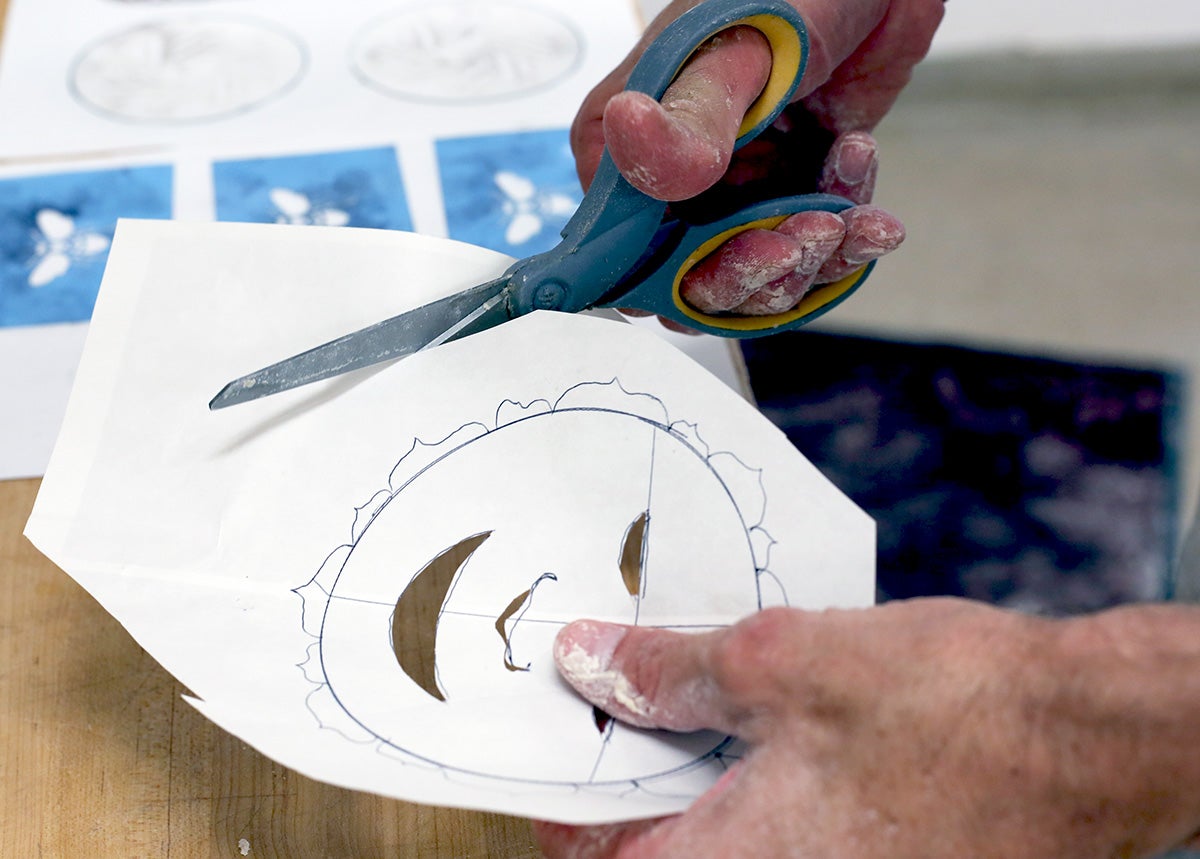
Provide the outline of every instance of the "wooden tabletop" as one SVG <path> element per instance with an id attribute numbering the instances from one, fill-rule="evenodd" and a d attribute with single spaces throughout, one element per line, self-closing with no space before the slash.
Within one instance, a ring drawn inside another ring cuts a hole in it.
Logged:
<path id="1" fill-rule="evenodd" d="M 484 859 L 538 856 L 525 820 L 413 805 L 320 784 L 276 764 L 214 725 L 180 699 L 187 690 L 155 662 L 86 592 L 37 552 L 20 534 L 39 488 L 37 480 L 0 481 L 0 857 L 289 857 L 478 857 Z"/>
<path id="2" fill-rule="evenodd" d="M 0 857 L 183 857 L 323 857 L 477 857 L 483 859 L 538 856 L 525 820 L 413 805 L 319 784 L 272 762 L 206 720 L 179 697 L 187 691 L 136 644 L 122 627 L 69 577 L 40 555 L 21 535 L 39 486 L 38 480 L 0 481 Z M 0 38 L 7 1 L 0 0 Z"/>

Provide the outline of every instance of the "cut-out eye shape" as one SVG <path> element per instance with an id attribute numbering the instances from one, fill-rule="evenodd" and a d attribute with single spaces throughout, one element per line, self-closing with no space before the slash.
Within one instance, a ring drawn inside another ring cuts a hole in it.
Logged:
<path id="1" fill-rule="evenodd" d="M 639 598 L 641 593 L 646 547 L 646 533 L 649 516 L 649 510 L 640 513 L 628 527 L 623 537 L 618 566 L 625 587 L 630 596 Z M 612 724 L 613 717 L 598 707 L 593 706 L 592 714 L 594 722 L 599 733 L 604 734 Z"/>
<path id="2" fill-rule="evenodd" d="M 436 641 L 438 623 L 442 608 L 457 572 L 492 533 L 488 531 L 468 537 L 436 556 L 415 575 L 397 601 L 392 620 L 392 645 L 397 661 L 404 672 L 428 694 L 440 701 L 447 700 L 437 684 Z"/>
<path id="3" fill-rule="evenodd" d="M 619 568 L 626 589 L 630 595 L 636 597 L 640 596 L 642 587 L 642 576 L 645 558 L 646 528 L 648 521 L 649 511 L 644 511 L 632 522 L 625 532 L 620 555 Z"/>

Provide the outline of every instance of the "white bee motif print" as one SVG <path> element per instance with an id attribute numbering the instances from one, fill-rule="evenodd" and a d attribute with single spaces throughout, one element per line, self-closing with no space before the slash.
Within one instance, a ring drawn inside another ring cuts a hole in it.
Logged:
<path id="1" fill-rule="evenodd" d="M 78 230 L 74 219 L 69 215 L 51 208 L 42 208 L 35 214 L 34 264 L 28 278 L 28 286 L 36 288 L 44 287 L 66 274 L 75 261 L 107 252 L 110 244 L 108 236 L 95 232 Z"/>
<path id="2" fill-rule="evenodd" d="M 297 225 L 346 226 L 352 218 L 348 212 L 331 206 L 314 206 L 307 194 L 282 187 L 274 187 L 269 193 L 269 198 L 279 213 L 276 218 L 276 223 Z"/>
<path id="3" fill-rule="evenodd" d="M 503 211 L 508 219 L 504 240 L 511 245 L 519 245 L 529 241 L 541 232 L 547 219 L 556 222 L 572 214 L 579 202 L 566 194 L 540 191 L 532 180 L 511 171 L 501 170 L 494 175 L 495 184 L 504 195 Z"/>

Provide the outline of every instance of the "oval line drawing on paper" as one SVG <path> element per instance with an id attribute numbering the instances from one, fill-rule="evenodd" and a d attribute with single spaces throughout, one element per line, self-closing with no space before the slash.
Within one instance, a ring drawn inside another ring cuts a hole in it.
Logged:
<path id="1" fill-rule="evenodd" d="M 308 61 L 306 49 L 295 37 L 272 24 L 248 18 L 213 15 L 159 20 L 145 23 L 101 38 L 83 49 L 69 72 L 69 85 L 73 96 L 88 108 L 104 116 L 125 122 L 166 125 L 214 121 L 253 110 L 289 91 L 304 74 Z"/>
<path id="2" fill-rule="evenodd" d="M 349 61 L 355 75 L 366 84 L 394 97 L 434 103 L 484 102 L 519 97 L 559 83 L 577 68 L 583 56 L 583 41 L 570 22 L 546 10 L 506 2 L 488 3 L 466 1 L 416 5 L 377 18 L 363 26 L 351 44 Z"/>
<path id="3" fill-rule="evenodd" d="M 669 418 L 664 402 L 655 395 L 629 392 L 616 380 L 578 383 L 553 400 L 503 401 L 489 420 L 464 423 L 435 442 L 416 439 L 396 463 L 385 486 L 354 511 L 350 541 L 334 549 L 314 576 L 295 591 L 303 600 L 302 625 L 312 640 L 301 668 L 313 687 L 307 705 L 319 724 L 401 763 L 435 769 L 450 778 L 575 791 L 582 789 L 684 793 L 711 782 L 737 753 L 731 738 L 710 731 L 664 738 L 608 720 L 580 697 L 565 693 L 551 654 L 556 631 L 579 617 L 682 630 L 714 629 L 767 605 L 788 605 L 787 591 L 768 568 L 773 541 L 765 526 L 767 500 L 760 472 L 729 451 L 711 450 L 695 424 Z M 418 623 L 427 632 L 436 623 L 436 645 L 419 647 L 434 664 L 415 671 L 398 664 L 395 644 L 415 631 L 402 630 L 409 598 L 424 604 Z M 697 569 L 721 569 L 696 587 Z M 423 596 L 411 588 L 429 574 L 430 588 Z M 436 695 L 424 679 L 436 675 Z"/>
<path id="4" fill-rule="evenodd" d="M 392 621 L 392 641 L 397 660 L 404 672 L 432 697 L 444 702 L 445 698 L 436 681 L 436 647 L 437 627 L 442 608 L 455 576 L 480 545 L 491 535 L 489 531 L 467 538 L 439 554 L 417 573 L 397 601 Z"/>

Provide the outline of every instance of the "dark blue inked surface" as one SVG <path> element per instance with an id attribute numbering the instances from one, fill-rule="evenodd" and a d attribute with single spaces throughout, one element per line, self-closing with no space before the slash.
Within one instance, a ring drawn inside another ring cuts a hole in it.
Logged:
<path id="1" fill-rule="evenodd" d="M 364 149 L 214 162 L 213 170 L 217 220 L 224 221 L 306 224 L 412 230 L 412 222 L 395 150 L 392 146 Z"/>
<path id="2" fill-rule="evenodd" d="M 1168 372 L 1079 363 L 938 345 L 914 345 L 867 338 L 798 332 L 742 343 L 754 392 L 763 411 L 819 469 L 877 520 L 878 578 L 880 600 L 939 594 L 958 595 L 1039 613 L 1067 614 L 1167 596 L 1174 549 L 1178 488 L 1173 452 L 1180 431 L 1180 378 Z"/>
<path id="3" fill-rule="evenodd" d="M 558 243 L 561 230 L 583 199 L 565 129 L 438 140 L 436 147 L 446 209 L 449 237 L 520 257 L 548 250 Z"/>
<path id="4" fill-rule="evenodd" d="M 0 179 L 0 327 L 85 321 L 90 318 L 118 217 L 168 219 L 172 214 L 172 168 L 165 166 L 148 166 Z"/>

